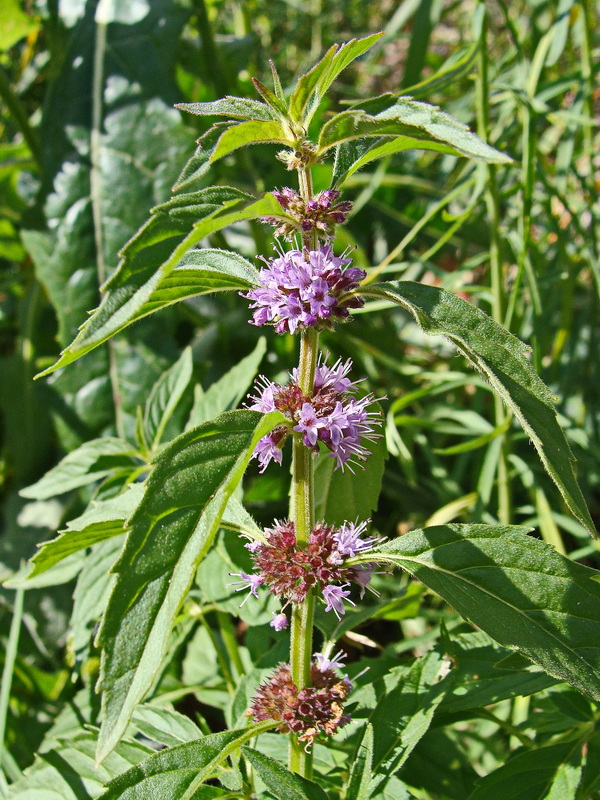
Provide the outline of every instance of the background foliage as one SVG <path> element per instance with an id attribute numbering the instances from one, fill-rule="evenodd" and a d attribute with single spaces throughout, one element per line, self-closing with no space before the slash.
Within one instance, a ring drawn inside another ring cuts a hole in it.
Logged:
<path id="1" fill-rule="evenodd" d="M 0 568 L 5 579 L 35 552 L 35 544 L 63 529 L 90 530 L 76 519 L 91 498 L 108 503 L 126 478 L 145 466 L 137 456 L 141 427 L 148 454 L 183 429 L 236 406 L 258 370 L 275 378 L 293 362 L 292 342 L 269 336 L 268 359 L 258 331 L 247 324 L 247 304 L 234 295 L 203 295 L 139 322 L 58 374 L 34 384 L 32 376 L 51 364 L 98 301 L 98 287 L 115 269 L 118 251 L 146 219 L 150 208 L 165 201 L 210 119 L 182 116 L 173 103 L 209 101 L 228 93 L 255 98 L 251 75 L 268 83 L 268 58 L 274 58 L 286 87 L 332 43 L 382 30 L 384 37 L 333 84 L 331 106 L 394 90 L 440 105 L 516 159 L 513 165 L 493 168 L 425 152 L 393 155 L 350 176 L 345 188 L 356 212 L 341 234 L 373 279 L 419 280 L 454 292 L 478 305 L 532 346 L 533 365 L 558 399 L 559 419 L 577 459 L 579 480 L 593 517 L 599 516 L 598 231 L 598 148 L 593 5 L 585 0 L 491 2 L 479 7 L 472 1 L 406 0 L 402 4 L 232 2 L 11 2 L 0 13 L 0 196 L 1 486 L 3 505 Z M 518 776 L 535 774 L 539 779 L 522 797 L 597 798 L 599 752 L 595 704 L 541 672 L 525 672 L 517 657 L 462 621 L 432 590 L 397 576 L 377 579 L 382 598 L 363 620 L 349 613 L 343 622 L 354 675 L 368 664 L 374 677 L 393 669 L 385 684 L 402 716 L 386 721 L 385 703 L 377 710 L 390 741 L 374 738 L 372 759 L 402 770 L 380 796 L 436 798 L 510 797 Z M 322 337 L 334 357 L 350 355 L 386 408 L 388 456 L 375 524 L 387 536 L 454 521 L 529 525 L 574 562 L 598 567 L 597 545 L 567 511 L 524 434 L 443 339 L 426 338 L 409 313 L 373 302 L 334 337 Z M 19 645 L 8 633 L 11 618 L 19 619 L 22 594 L 6 587 L 0 596 L 7 664 L 15 657 L 11 697 L 0 695 L 0 722 L 5 719 L 2 767 L 12 783 L 40 751 L 58 754 L 37 762 L 27 791 L 56 779 L 59 756 L 85 778 L 85 798 L 102 791 L 93 763 L 94 739 L 76 721 L 95 722 L 98 710 L 92 690 L 99 667 L 91 636 L 110 583 L 106 573 L 120 545 L 119 537 L 98 536 L 91 551 L 81 551 L 27 583 Z M 252 600 L 241 611 L 227 584 L 227 572 L 245 565 L 240 547 L 223 533 L 207 559 L 169 645 L 169 661 L 150 702 L 138 707 L 131 732 L 139 737 L 120 746 L 105 763 L 104 781 L 147 756 L 152 743 L 181 744 L 242 717 L 256 672 L 283 659 L 267 626 L 271 610 Z M 254 193 L 290 182 L 269 145 L 237 152 L 213 165 L 210 180 Z M 288 497 L 286 470 L 260 479 L 252 469 L 244 482 L 244 502 L 260 523 L 285 514 Z M 230 246 L 249 258 L 270 252 L 270 230 L 257 222 L 241 222 L 204 240 L 206 247 Z M 69 452 L 89 441 L 86 460 L 33 491 L 18 495 Z M 344 769 L 345 743 L 316 755 L 335 788 Z M 456 685 L 444 698 L 433 684 L 443 653 L 459 667 Z M 248 755 L 259 775 L 271 775 L 262 758 L 277 755 L 277 739 L 266 735 L 263 754 Z M 92 522 L 105 533 L 128 513 L 112 505 Z M 420 713 L 427 718 L 426 735 L 395 742 Z M 315 168 L 316 189 L 330 185 L 331 163 Z M 238 635 L 249 628 L 242 647 L 236 647 L 230 613 L 240 615 Z M 509 278 L 510 293 L 498 292 L 493 270 Z M 355 713 L 374 707 L 365 688 Z M 68 775 L 57 797 L 70 797 Z M 361 798 L 361 776 L 357 771 L 352 784 Z"/>

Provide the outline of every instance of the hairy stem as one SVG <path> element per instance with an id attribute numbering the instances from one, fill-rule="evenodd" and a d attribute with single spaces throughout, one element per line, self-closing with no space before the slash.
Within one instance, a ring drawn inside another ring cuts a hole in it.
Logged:
<path id="1" fill-rule="evenodd" d="M 295 434 L 293 444 L 291 507 L 291 517 L 295 523 L 296 539 L 299 546 L 307 546 L 315 522 L 314 515 L 313 459 L 311 451 L 303 444 L 301 435 Z M 310 685 L 310 679 L 315 598 L 310 592 L 305 601 L 301 605 L 293 607 L 291 632 L 290 659 L 292 678 L 299 690 Z M 318 348 L 318 333 L 311 327 L 301 333 L 299 365 L 299 386 L 303 394 L 310 396 L 313 390 Z M 312 771 L 312 754 L 306 751 L 295 735 L 290 734 L 289 766 L 291 770 L 309 778 Z M 299 170 L 300 191 L 305 202 L 313 196 L 312 177 L 309 170 Z M 302 241 L 306 248 L 316 248 L 316 237 L 310 232 Z"/>

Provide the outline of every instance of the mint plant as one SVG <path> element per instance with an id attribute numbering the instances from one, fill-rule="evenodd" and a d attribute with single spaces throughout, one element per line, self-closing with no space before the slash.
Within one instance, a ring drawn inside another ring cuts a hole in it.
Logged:
<path id="1" fill-rule="evenodd" d="M 551 394 L 534 371 L 525 345 L 476 306 L 439 288 L 408 281 L 372 282 L 375 276 L 353 264 L 351 251 L 338 248 L 337 229 L 348 222 L 353 206 L 341 193 L 348 178 L 370 162 L 413 148 L 508 166 L 511 160 L 436 107 L 389 93 L 360 102 L 332 116 L 317 130 L 314 117 L 336 76 L 377 41 L 379 34 L 332 47 L 287 96 L 272 64 L 272 89 L 255 79 L 260 101 L 237 97 L 177 106 L 195 115 L 223 117 L 202 138 L 178 180 L 173 198 L 160 206 L 123 249 L 121 264 L 105 284 L 102 302 L 45 376 L 76 361 L 138 320 L 181 300 L 214 292 L 233 291 L 249 306 L 249 324 L 267 328 L 269 336 L 292 337 L 299 353 L 284 383 L 259 377 L 250 389 L 265 343 L 217 390 L 196 398 L 184 431 L 168 440 L 167 433 L 193 375 L 190 351 L 158 380 L 139 415 L 135 444 L 119 436 L 88 441 L 22 494 L 36 500 L 103 480 L 102 489 L 86 511 L 34 557 L 30 582 L 89 547 L 100 547 L 114 578 L 103 575 L 95 604 L 77 611 L 87 624 L 101 617 L 96 643 L 102 652 L 98 687 L 102 700 L 100 733 L 83 732 L 79 751 L 107 769 L 106 785 L 94 795 L 106 800 L 140 798 L 273 797 L 358 799 L 415 796 L 396 776 L 454 688 L 454 671 L 443 658 L 456 647 L 448 633 L 445 653 L 438 648 L 380 679 L 366 671 L 350 677 L 339 639 L 375 611 L 365 600 L 376 573 L 398 568 L 415 577 L 498 643 L 541 667 L 539 687 L 563 680 L 591 698 L 600 699 L 599 659 L 593 643 L 600 622 L 598 573 L 562 556 L 522 527 L 505 524 L 439 524 L 385 540 L 366 517 L 335 521 L 319 515 L 315 465 L 332 464 L 357 495 L 368 485 L 373 511 L 382 477 L 370 460 L 383 435 L 382 398 L 365 389 L 350 360 L 333 360 L 320 347 L 321 332 L 341 337 L 353 314 L 373 299 L 405 308 L 425 333 L 444 335 L 483 377 L 523 427 L 573 515 L 593 533 L 593 524 L 576 479 L 568 444 L 554 411 Z M 227 579 L 239 601 L 236 616 L 276 598 L 262 613 L 283 644 L 289 626 L 289 651 L 266 669 L 244 664 L 234 628 L 217 601 L 222 641 L 216 647 L 232 690 L 227 731 L 199 730 L 165 711 L 153 729 L 144 702 L 162 678 L 166 654 L 177 646 L 175 630 L 182 608 L 205 615 L 194 594 L 193 581 L 223 542 L 238 536 L 238 551 Z M 226 185 L 181 192 L 208 173 L 212 164 L 246 146 L 275 144 L 294 184 L 253 196 Z M 260 473 L 283 469 L 285 448 L 292 445 L 289 516 L 260 528 L 244 508 L 237 490 L 251 461 L 257 459 Z M 275 227 L 276 254 L 263 253 L 261 269 L 234 251 L 200 246 L 207 236 L 248 219 Z M 313 169 L 332 160 L 330 188 L 314 191 Z M 320 772 L 312 759 L 319 746 L 334 758 L 333 779 Z M 166 747 L 158 752 L 130 739 L 132 730 Z M 273 739 L 290 741 L 286 766 Z M 324 618 L 315 637 L 315 617 L 322 611 Z M 82 580 L 77 590 L 96 591 Z"/>

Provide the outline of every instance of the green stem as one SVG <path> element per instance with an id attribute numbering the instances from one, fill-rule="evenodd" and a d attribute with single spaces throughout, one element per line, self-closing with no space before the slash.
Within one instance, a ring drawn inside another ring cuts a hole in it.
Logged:
<path id="1" fill-rule="evenodd" d="M 31 126 L 26 112 L 19 98 L 13 90 L 7 77 L 4 69 L 0 68 L 0 97 L 3 101 L 22 134 L 38 167 L 42 168 L 42 159 L 40 143 L 37 133 Z"/>
<path id="2" fill-rule="evenodd" d="M 96 22 L 92 94 L 92 126 L 90 136 L 90 192 L 95 239 L 98 282 L 102 287 L 107 277 L 107 267 L 104 256 L 103 218 L 103 197 L 102 176 L 100 163 L 102 143 L 103 96 L 104 84 L 104 61 L 107 43 L 107 25 L 103 22 Z M 123 438 L 124 434 L 122 415 L 122 400 L 119 385 L 118 365 L 114 342 L 111 338 L 108 343 L 109 371 L 115 416 L 115 423 L 118 435 Z"/>
<path id="3" fill-rule="evenodd" d="M 231 619 L 231 615 L 222 611 L 217 611 L 217 617 L 220 629 L 222 639 L 231 662 L 235 668 L 240 677 L 244 675 L 246 671 L 242 662 L 234 627 Z"/>
<path id="4" fill-rule="evenodd" d="M 302 547 L 308 544 L 314 524 L 314 482 L 312 453 L 304 444 L 300 436 L 295 433 L 293 443 L 291 510 L 290 516 L 294 520 L 297 544 Z M 310 685 L 315 598 L 311 592 L 302 604 L 293 607 L 290 649 L 290 662 L 292 678 L 299 690 Z M 318 333 L 311 327 L 301 333 L 299 365 L 299 387 L 304 395 L 310 396 L 313 390 L 318 348 Z M 290 734 L 289 770 L 309 778 L 312 773 L 312 754 L 306 751 L 295 735 Z M 313 195 L 312 177 L 309 169 L 298 170 L 300 191 L 306 203 Z M 302 238 L 305 249 L 315 249 L 317 245 L 316 234 L 309 233 Z"/>
<path id="5" fill-rule="evenodd" d="M 5 656 L 5 660 L 0 691 L 0 766 L 3 762 L 4 752 L 4 743 L 9 701 L 15 662 L 17 654 L 24 603 L 24 589 L 17 589 L 15 599 L 14 609 Z M 8 785 L 2 769 L 0 767 L 0 792 L 2 796 L 6 796 Z"/>
<path id="6" fill-rule="evenodd" d="M 492 318 L 501 325 L 504 321 L 504 280 L 500 250 L 500 223 L 501 219 L 498 186 L 495 166 L 489 164 L 482 168 L 487 170 L 486 190 L 485 195 L 490 235 L 490 282 L 492 297 Z M 487 142 L 489 123 L 489 100 L 488 55 L 486 37 L 487 29 L 485 13 L 481 33 L 482 40 L 479 50 L 479 67 L 477 83 L 477 118 L 479 135 Z M 501 523 L 508 524 L 511 518 L 511 497 L 508 464 L 509 448 L 508 436 L 504 434 L 502 438 L 502 445 L 498 466 L 498 516 Z M 499 397 L 494 397 L 494 419 L 496 428 L 501 426 L 505 420 L 506 411 Z"/>

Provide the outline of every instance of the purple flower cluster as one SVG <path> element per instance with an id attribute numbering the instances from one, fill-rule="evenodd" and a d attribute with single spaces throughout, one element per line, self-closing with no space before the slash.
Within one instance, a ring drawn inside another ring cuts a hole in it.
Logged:
<path id="1" fill-rule="evenodd" d="M 298 736 L 298 741 L 306 742 L 309 747 L 319 735 L 331 736 L 350 721 L 349 715 L 345 715 L 342 703 L 353 687 L 347 676 L 339 677 L 334 671 L 341 666 L 341 653 L 331 660 L 320 654 L 315 654 L 317 660 L 311 666 L 311 686 L 299 690 L 292 679 L 290 664 L 280 664 L 271 678 L 259 686 L 257 692 L 247 713 L 255 722 L 272 719 L 279 722 L 278 730 L 282 733 L 292 732 Z"/>
<path id="2" fill-rule="evenodd" d="M 336 467 L 343 468 L 349 462 L 365 461 L 369 453 L 362 441 L 373 441 L 380 437 L 373 427 L 382 423 L 379 411 L 369 411 L 368 407 L 376 399 L 370 393 L 361 398 L 352 396 L 357 390 L 357 382 L 353 382 L 347 377 L 353 362 L 339 360 L 332 368 L 321 362 L 317 366 L 312 397 L 304 396 L 298 385 L 299 376 L 297 370 L 292 370 L 290 383 L 285 386 L 272 383 L 261 377 L 262 387 L 257 395 L 251 397 L 250 409 L 266 413 L 276 410 L 283 412 L 293 423 L 292 430 L 301 435 L 304 444 L 318 454 L 320 441 L 331 451 L 332 457 L 336 458 Z M 254 455 L 258 459 L 262 472 L 271 460 L 282 463 L 282 446 L 289 432 L 288 428 L 279 426 L 258 442 Z"/>
<path id="3" fill-rule="evenodd" d="M 342 320 L 348 317 L 349 309 L 361 307 L 365 301 L 353 293 L 366 274 L 362 269 L 346 266 L 351 263 L 351 258 L 335 256 L 330 245 L 314 250 L 293 250 L 281 252 L 279 256 L 266 262 L 268 266 L 259 272 L 259 285 L 241 296 L 253 302 L 251 308 L 255 309 L 252 324 L 259 326 L 273 324 L 278 333 L 291 333 L 311 327 L 319 329 L 331 328 L 335 320 Z"/>
<path id="4" fill-rule="evenodd" d="M 347 566 L 346 560 L 373 547 L 377 540 L 373 537 L 362 538 L 369 521 L 358 524 L 346 522 L 338 528 L 321 523 L 317 524 L 311 532 L 307 546 L 303 548 L 297 545 L 295 525 L 292 521 L 276 522 L 273 527 L 265 529 L 266 542 L 252 541 L 246 545 L 252 556 L 256 572 L 250 574 L 242 572 L 236 574 L 241 580 L 232 585 L 240 585 L 236 591 L 248 590 L 250 595 L 258 596 L 258 588 L 263 585 L 274 595 L 289 603 L 301 604 L 311 589 L 319 590 L 325 603 L 325 611 L 333 610 L 338 618 L 345 613 L 344 601 L 354 604 L 349 598 L 350 592 L 347 587 L 353 582 L 360 586 L 362 597 L 375 565 Z M 287 618 L 283 612 L 274 617 L 271 624 L 277 631 L 287 627 Z"/>
<path id="5" fill-rule="evenodd" d="M 263 222 L 277 226 L 273 234 L 277 237 L 283 237 L 289 240 L 298 232 L 307 233 L 314 231 L 323 238 L 331 238 L 334 234 L 336 225 L 343 224 L 352 208 L 352 203 L 348 201 L 339 201 L 340 192 L 336 190 L 325 190 L 306 202 L 297 192 L 287 187 L 280 190 L 274 190 L 272 193 L 282 208 L 287 212 L 288 218 L 283 221 L 277 217 L 263 216 Z"/>

